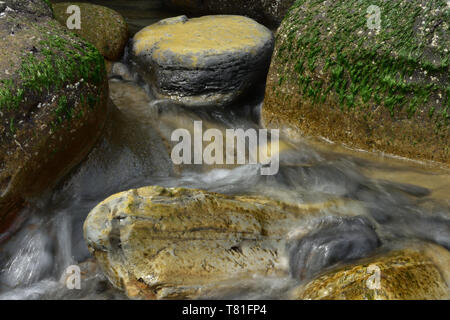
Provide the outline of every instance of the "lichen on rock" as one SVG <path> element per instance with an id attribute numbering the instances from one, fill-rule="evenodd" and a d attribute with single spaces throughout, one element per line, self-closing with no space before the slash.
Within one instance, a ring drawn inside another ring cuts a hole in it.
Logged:
<path id="1" fill-rule="evenodd" d="M 111 282 L 132 298 L 148 299 L 197 298 L 225 287 L 230 284 L 261 277 L 285 276 L 289 274 L 288 266 L 285 262 L 288 254 L 286 243 L 289 231 L 311 218 L 334 212 L 352 215 L 357 211 L 356 207 L 346 209 L 343 202 L 331 200 L 323 203 L 307 204 L 297 204 L 285 203 L 262 197 L 242 196 L 229 196 L 200 190 L 179 188 L 167 188 L 152 186 L 124 192 L 112 196 L 100 203 L 89 213 L 84 225 L 84 235 L 89 249 Z"/>
<path id="2" fill-rule="evenodd" d="M 368 259 L 336 270 L 330 271 L 308 283 L 292 290 L 290 294 L 292 299 L 301 299 L 350 300 L 398 300 L 449 299 L 450 264 L 450 256 L 449 251 L 436 245 L 422 244 L 400 249 L 396 249 L 389 253 Z"/>
<path id="3" fill-rule="evenodd" d="M 47 17 L 53 17 L 52 8 L 49 0 L 2 0 L 5 4 L 5 6 L 10 8 L 19 12 L 30 14 L 40 17 L 46 16 Z"/>
<path id="4" fill-rule="evenodd" d="M 166 19 L 143 29 L 134 36 L 132 48 L 132 57 L 138 66 L 137 70 L 147 81 L 158 98 L 171 99 L 190 106 L 216 105 L 227 105 L 240 97 L 250 87 L 266 75 L 273 46 L 273 35 L 268 29 L 249 18 L 238 16 L 206 16 L 198 18 L 189 19 L 182 17 Z"/>

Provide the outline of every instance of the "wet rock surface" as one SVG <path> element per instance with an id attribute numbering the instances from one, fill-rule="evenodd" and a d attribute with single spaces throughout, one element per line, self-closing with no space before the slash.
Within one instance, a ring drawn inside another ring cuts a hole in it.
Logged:
<path id="1" fill-rule="evenodd" d="M 189 19 L 185 16 L 181 16 L 161 21 L 142 30 L 136 34 L 133 40 L 132 55 L 138 66 L 137 71 L 147 80 L 157 98 L 167 98 L 190 106 L 219 105 L 227 105 L 243 95 L 249 87 L 259 81 L 266 73 L 273 46 L 273 37 L 271 32 L 263 26 L 248 18 L 237 16 L 211 16 Z"/>
<path id="2" fill-rule="evenodd" d="M 125 18 L 128 26 L 130 36 L 132 36 L 141 29 L 162 19 L 178 15 L 183 13 L 163 6 L 162 0 L 90 0 L 89 3 L 106 7 L 118 12 Z M 51 0 L 52 3 L 68 2 L 66 0 Z"/>
<path id="3" fill-rule="evenodd" d="M 194 189 L 151 187 L 145 187 L 140 189 L 127 191 L 110 197 L 93 209 L 84 223 L 84 233 L 89 249 L 113 284 L 126 292 L 129 297 L 152 299 L 175 298 L 193 298 L 215 291 L 231 282 L 243 281 L 258 277 L 282 276 L 288 274 L 286 243 L 286 235 L 298 222 L 321 214 L 321 210 L 338 210 L 342 207 L 339 202 L 328 202 L 301 206 L 274 201 L 266 198 L 238 196 L 227 196 Z"/>
<path id="4" fill-rule="evenodd" d="M 104 129 L 100 117 L 90 131 L 77 132 L 78 124 L 94 114 L 102 117 L 104 78 L 96 80 L 97 71 L 104 73 L 101 55 L 92 46 L 58 28 L 46 13 L 36 15 L 33 7 L 5 7 L 0 17 L 7 20 L 6 38 L 13 48 L 0 54 L 0 89 L 1 143 L 21 151 L 14 160 L 29 161 L 29 142 L 47 133 L 40 125 L 49 123 L 55 137 L 41 142 L 57 159 L 50 169 L 46 168 L 48 156 L 36 156 L 31 166 L 15 180 L 12 191 L 23 190 L 28 201 L 25 210 L 18 211 L 24 199 L 11 197 L 0 201 L 8 205 L 2 227 L 16 214 L 25 220 L 16 232 L 0 230 L 0 254 L 0 299 L 159 299 L 182 298 L 227 299 L 448 299 L 450 234 L 448 192 L 448 172 L 397 159 L 375 161 L 369 153 L 362 157 L 319 148 L 300 141 L 287 141 L 282 136 L 279 147 L 280 169 L 274 176 L 261 176 L 259 165 L 174 165 L 170 153 L 176 143 L 169 138 L 175 129 L 183 128 L 193 135 L 193 121 L 202 121 L 204 129 L 214 128 L 224 133 L 227 128 L 258 128 L 263 92 L 251 90 L 228 108 L 188 108 L 175 100 L 155 98 L 148 87 L 136 74 L 127 56 L 118 63 L 107 62 L 110 96 Z M 152 24 L 153 12 L 142 8 L 159 7 L 158 0 L 101 0 L 95 2 L 131 13 L 143 27 Z M 100 138 L 87 157 L 67 175 L 62 174 L 59 166 L 73 167 L 82 156 L 76 145 L 68 143 L 73 135 L 86 134 L 85 146 L 87 151 L 101 129 Z M 68 270 L 76 266 L 81 270 L 81 289 L 67 289 Z M 65 177 L 58 186 L 40 196 L 52 175 Z M 183 16 L 163 21 L 162 26 L 185 24 L 190 20 Z M 68 166 L 65 157 L 52 148 L 55 142 L 74 163 Z M 9 180 L 3 170 L 3 158 L 0 152 L 0 182 Z M 376 283 L 377 269 L 380 273 L 380 287 L 372 288 Z M 258 144 L 257 149 L 268 149 L 268 144 Z M 25 5 L 38 2 L 9 1 Z M 57 125 L 71 130 L 63 134 Z M 15 218 L 14 225 L 19 227 L 21 219 Z M 254 1 L 243 1 L 242 8 Z M 35 174 L 34 167 L 45 170 Z M 218 6 L 227 1 L 215 1 Z M 83 238 L 83 223 L 87 242 Z"/>
<path id="5" fill-rule="evenodd" d="M 265 127 L 284 128 L 299 136 L 319 136 L 355 149 L 383 152 L 414 159 L 438 161 L 448 165 L 450 141 L 448 81 L 449 63 L 448 3 L 441 1 L 434 2 L 414 0 L 389 2 L 377 1 L 342 1 L 338 3 L 317 0 L 311 1 L 297 0 L 278 30 L 275 49 L 267 82 L 265 99 L 261 121 Z M 379 29 L 367 25 L 375 20 L 374 11 L 367 13 L 371 5 L 376 5 L 381 13 Z"/>
<path id="6" fill-rule="evenodd" d="M 26 199 L 38 196 L 57 183 L 59 179 L 84 158 L 98 137 L 106 117 L 107 85 L 103 59 L 95 48 L 65 31 L 56 21 L 45 15 L 29 14 L 47 5 L 41 1 L 34 11 L 30 6 L 33 2 L 29 2 L 25 11 L 13 10 L 6 10 L 0 20 L 0 38 L 2 43 L 7 43 L 0 53 L 0 222 L 0 231 L 4 231 L 12 222 Z"/>
<path id="7" fill-rule="evenodd" d="M 449 298 L 450 262 L 450 255 L 448 250 L 435 245 L 416 245 L 412 244 L 411 248 L 399 249 L 378 257 L 368 259 L 363 262 L 345 267 L 339 270 L 326 273 L 307 284 L 291 291 L 292 298 L 301 299 L 312 299 L 341 300 L 345 299 L 358 300 L 407 300 L 440 299 L 444 300 Z M 378 280 L 374 278 L 379 276 Z"/>
<path id="8" fill-rule="evenodd" d="M 93 4 L 74 2 L 58 3 L 53 5 L 55 19 L 59 21 L 65 27 L 68 19 L 73 13 L 67 13 L 67 8 L 72 5 L 77 5 L 80 9 L 80 14 L 81 20 L 80 29 L 73 29 L 71 30 L 95 46 L 106 59 L 113 61 L 118 60 L 123 54 L 124 48 L 128 39 L 128 29 L 127 24 L 122 16 L 115 11 L 109 8 Z"/>

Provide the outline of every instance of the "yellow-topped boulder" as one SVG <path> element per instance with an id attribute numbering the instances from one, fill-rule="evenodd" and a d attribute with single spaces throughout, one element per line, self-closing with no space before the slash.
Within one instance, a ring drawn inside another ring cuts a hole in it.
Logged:
<path id="1" fill-rule="evenodd" d="M 247 17 L 219 15 L 189 19 L 183 16 L 166 19 L 145 28 L 136 34 L 133 40 L 132 55 L 139 66 L 138 70 L 149 83 L 155 95 L 159 98 L 168 98 L 190 106 L 209 105 L 225 105 L 236 99 L 253 84 L 264 77 L 267 71 L 273 47 L 273 36 L 270 30 Z"/>

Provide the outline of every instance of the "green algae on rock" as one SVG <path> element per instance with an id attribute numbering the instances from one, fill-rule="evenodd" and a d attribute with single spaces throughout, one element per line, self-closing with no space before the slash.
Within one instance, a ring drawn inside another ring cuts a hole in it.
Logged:
<path id="1" fill-rule="evenodd" d="M 323 203 L 303 204 L 293 204 L 276 201 L 262 197 L 242 196 L 229 196 L 200 190 L 152 186 L 124 192 L 112 196 L 96 206 L 89 214 L 84 224 L 84 236 L 89 249 L 111 282 L 130 297 L 149 299 L 180 298 L 197 298 L 236 281 L 244 281 L 260 276 L 286 276 L 289 272 L 286 262 L 286 247 L 287 235 L 290 230 L 310 219 L 332 213 L 355 215 L 362 208 L 349 206 L 349 203 L 331 200 Z"/>
<path id="2" fill-rule="evenodd" d="M 90 149 L 101 131 L 106 115 L 106 105 L 108 88 L 103 58 L 95 48 L 68 32 L 48 16 L 38 16 L 28 13 L 29 9 L 22 11 L 7 11 L 0 21 L 0 40 L 7 44 L 0 53 L 0 227 L 1 232 L 13 221 L 14 217 L 25 201 L 40 194 L 53 185 L 66 173 L 81 161 Z"/>
<path id="3" fill-rule="evenodd" d="M 67 23 L 67 19 L 72 15 L 66 11 L 70 5 L 75 5 L 80 8 L 81 22 L 81 29 L 75 29 L 71 30 L 95 46 L 105 58 L 112 61 L 116 61 L 122 56 L 124 48 L 128 39 L 128 27 L 123 17 L 115 11 L 109 8 L 97 5 L 86 3 L 69 2 L 57 3 L 53 5 L 54 14 L 56 19 L 65 27 Z"/>
<path id="4" fill-rule="evenodd" d="M 198 18 L 188 19 L 185 15 L 173 18 L 166 19 L 145 28 L 136 34 L 133 39 L 132 57 L 140 68 L 136 69 L 150 85 L 155 95 L 159 98 L 171 99 L 190 106 L 219 105 L 226 105 L 240 97 L 253 85 L 266 75 L 273 46 L 273 37 L 271 31 L 251 19 L 240 16 L 206 16 Z"/>
<path id="5" fill-rule="evenodd" d="M 360 263 L 329 272 L 291 291 L 291 298 L 297 299 L 354 300 L 399 300 L 450 299 L 450 282 L 450 252 L 444 248 L 436 245 L 426 244 L 428 245 L 420 245 L 393 251 L 381 256 L 368 259 Z M 379 275 L 379 280 L 375 279 Z"/>
<path id="6" fill-rule="evenodd" d="M 433 160 L 449 164 L 449 82 L 449 10 L 446 1 L 358 1 L 354 0 L 337 2 L 313 0 L 297 0 L 278 30 L 275 49 L 268 78 L 262 116 L 263 125 L 270 127 L 291 128 L 304 135 L 319 136 L 357 148 L 373 151 L 380 151 L 416 159 Z M 369 16 L 367 10 L 373 4 L 381 9 L 381 23 L 379 31 L 368 28 L 367 23 Z"/>

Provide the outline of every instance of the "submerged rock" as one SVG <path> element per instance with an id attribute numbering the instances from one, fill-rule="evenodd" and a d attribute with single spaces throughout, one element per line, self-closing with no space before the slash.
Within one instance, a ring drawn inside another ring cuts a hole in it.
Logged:
<path id="1" fill-rule="evenodd" d="M 210 0 L 164 0 L 164 2 L 168 7 L 197 15 L 202 14 L 231 14 L 248 16 L 272 28 L 276 28 L 278 26 L 291 5 L 293 4 L 294 0 Z"/>
<path id="2" fill-rule="evenodd" d="M 93 145 L 102 129 L 106 116 L 106 106 L 108 86 L 104 66 L 104 59 L 95 48 L 78 38 L 74 37 L 50 17 L 29 14 L 31 10 L 28 5 L 24 10 L 6 10 L 0 20 L 0 42 L 6 44 L 0 52 L 0 240 L 4 230 L 10 224 L 25 201 L 42 193 L 57 183 L 60 178 L 81 161 Z"/>
<path id="3" fill-rule="evenodd" d="M 163 20 L 144 29 L 137 33 L 133 39 L 132 54 L 138 66 L 137 70 L 148 82 L 158 99 L 171 99 L 190 106 L 215 105 L 226 105 L 238 98 L 251 86 L 265 77 L 273 47 L 273 37 L 271 32 L 263 26 L 248 18 L 239 16 L 207 16 L 199 18 L 188 19 L 184 16 Z"/>
<path id="4" fill-rule="evenodd" d="M 262 114 L 262 123 L 267 127 L 289 128 L 303 136 L 319 136 L 359 149 L 385 152 L 410 158 L 439 161 L 449 164 L 450 130 L 449 121 L 449 59 L 450 37 L 448 31 L 448 2 L 419 0 L 386 1 L 353 0 L 349 1 L 297 0 L 278 30 L 275 49 L 267 82 L 265 99 Z M 380 24 L 377 28 L 377 9 L 380 13 Z"/>
<path id="5" fill-rule="evenodd" d="M 450 281 L 450 252 L 444 248 L 436 245 L 422 245 L 414 247 L 393 251 L 385 255 L 369 259 L 362 262 L 333 271 L 319 277 L 307 284 L 291 291 L 291 298 L 298 299 L 340 299 L 364 300 L 369 299 L 385 300 L 450 299 Z M 376 278 L 379 274 L 379 284 Z"/>
<path id="6" fill-rule="evenodd" d="M 128 39 L 128 27 L 123 17 L 115 11 L 109 8 L 93 4 L 73 2 L 55 3 L 53 7 L 55 17 L 63 26 L 67 26 L 67 21 L 73 12 L 67 14 L 67 8 L 72 5 L 77 5 L 80 9 L 81 22 L 80 29 L 73 29 L 71 30 L 95 46 L 105 58 L 114 61 L 118 60 L 123 54 L 124 48 Z"/>
<path id="7" fill-rule="evenodd" d="M 331 201 L 323 203 L 305 205 L 284 203 L 260 197 L 240 196 L 229 196 L 198 190 L 178 188 L 146 187 L 111 196 L 91 211 L 84 224 L 84 235 L 90 251 L 97 260 L 111 282 L 117 287 L 125 291 L 129 297 L 153 299 L 174 298 L 195 298 L 219 289 L 227 284 L 267 276 L 285 276 L 289 274 L 287 240 L 289 231 L 311 218 L 329 212 L 338 211 L 342 214 L 354 214 L 340 202 Z"/>

